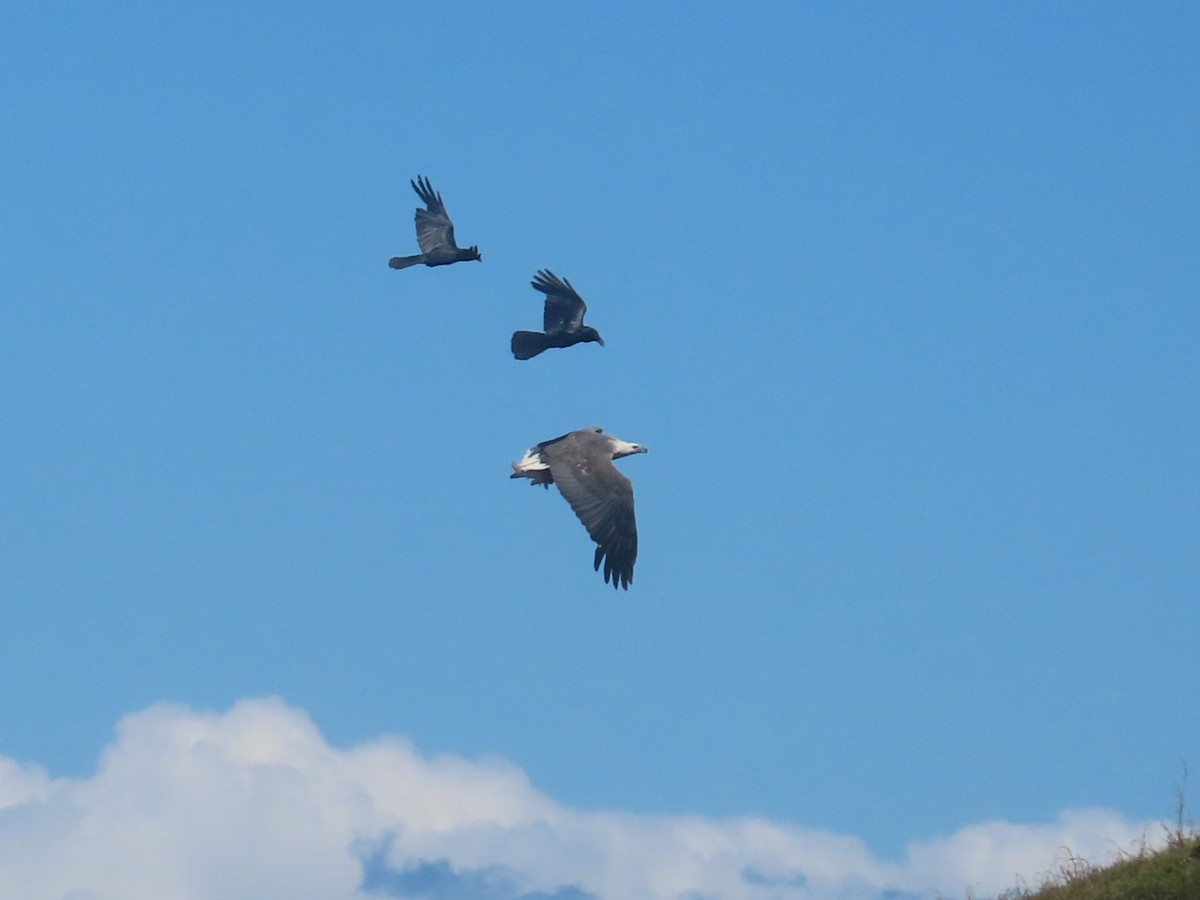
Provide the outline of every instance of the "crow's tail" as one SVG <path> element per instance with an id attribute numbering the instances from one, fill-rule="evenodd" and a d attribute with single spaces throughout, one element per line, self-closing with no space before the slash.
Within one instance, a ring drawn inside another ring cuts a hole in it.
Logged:
<path id="1" fill-rule="evenodd" d="M 537 355 L 547 349 L 546 337 L 543 333 L 527 331 L 515 331 L 511 340 L 511 349 L 515 358 L 519 360 L 527 360 Z"/>
<path id="2" fill-rule="evenodd" d="M 424 262 L 424 254 L 417 254 L 417 255 L 398 257 L 394 257 L 390 259 L 388 265 L 394 269 L 401 269 L 420 264 Z"/>

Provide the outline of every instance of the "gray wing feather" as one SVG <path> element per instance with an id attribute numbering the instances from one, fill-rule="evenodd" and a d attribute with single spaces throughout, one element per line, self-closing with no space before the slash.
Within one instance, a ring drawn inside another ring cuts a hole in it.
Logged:
<path id="1" fill-rule="evenodd" d="M 605 581 L 626 588 L 632 580 L 637 554 L 637 536 L 632 484 L 613 466 L 607 441 L 592 432 L 578 432 L 566 436 L 566 440 L 548 446 L 542 451 L 560 491 L 597 545 L 594 566 L 598 571 L 603 562 Z"/>
<path id="2" fill-rule="evenodd" d="M 410 182 L 414 190 L 426 205 L 426 209 L 417 208 L 415 212 L 415 221 L 418 243 L 423 253 L 432 254 L 457 249 L 454 234 L 454 227 L 439 193 L 434 191 L 428 179 L 418 176 L 417 180 Z"/>

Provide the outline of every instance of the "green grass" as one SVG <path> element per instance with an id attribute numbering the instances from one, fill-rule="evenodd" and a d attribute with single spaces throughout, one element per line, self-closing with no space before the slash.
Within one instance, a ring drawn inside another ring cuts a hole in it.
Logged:
<path id="1" fill-rule="evenodd" d="M 1166 848 L 1157 851 L 1143 850 L 1135 855 L 1125 856 L 1107 867 L 1097 867 L 1077 858 L 1070 859 L 1038 889 L 1016 889 L 1003 894 L 996 900 L 1200 900 L 1200 835 L 1195 830 L 1182 828 L 1170 833 Z"/>

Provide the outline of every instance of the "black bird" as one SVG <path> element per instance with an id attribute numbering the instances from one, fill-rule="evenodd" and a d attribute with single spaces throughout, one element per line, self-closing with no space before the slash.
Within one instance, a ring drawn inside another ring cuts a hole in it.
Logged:
<path id="1" fill-rule="evenodd" d="M 544 332 L 517 331 L 512 335 L 511 348 L 514 357 L 520 360 L 529 359 L 550 348 L 565 348 L 583 342 L 596 342 L 603 346 L 604 342 L 596 328 L 582 324 L 587 307 L 584 301 L 567 280 L 558 277 L 548 270 L 539 270 L 531 283 L 534 288 L 546 295 L 544 306 Z"/>
<path id="2" fill-rule="evenodd" d="M 576 430 L 528 449 L 519 463 L 513 463 L 511 478 L 530 478 L 531 484 L 546 487 L 555 483 L 595 543 L 594 569 L 598 570 L 604 562 L 604 580 L 627 590 L 632 581 L 638 548 L 632 484 L 613 465 L 613 459 L 648 451 L 646 447 L 603 434 L 600 427 Z"/>
<path id="3" fill-rule="evenodd" d="M 422 263 L 430 267 L 450 264 L 461 261 L 481 260 L 481 255 L 475 245 L 464 249 L 457 247 L 455 240 L 453 223 L 448 215 L 440 193 L 435 192 L 427 178 L 419 175 L 416 180 L 410 182 L 414 190 L 426 205 L 426 209 L 416 208 L 415 213 L 415 223 L 418 242 L 423 253 L 409 256 L 394 257 L 389 260 L 389 266 L 395 269 L 401 269 Z"/>

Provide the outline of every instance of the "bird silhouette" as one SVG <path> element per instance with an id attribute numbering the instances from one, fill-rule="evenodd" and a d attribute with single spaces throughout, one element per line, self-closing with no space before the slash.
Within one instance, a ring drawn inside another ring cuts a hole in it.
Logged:
<path id="1" fill-rule="evenodd" d="M 545 294 L 543 321 L 544 332 L 515 331 L 511 340 L 511 349 L 514 357 L 520 360 L 527 360 L 550 348 L 566 348 L 582 342 L 596 342 L 603 346 L 604 340 L 595 328 L 582 324 L 587 308 L 585 302 L 566 279 L 558 277 L 548 270 L 542 268 L 531 282 L 532 287 Z"/>
<path id="2" fill-rule="evenodd" d="M 455 242 L 454 225 L 447 212 L 440 193 L 434 191 L 428 179 L 419 175 L 415 181 L 409 181 L 414 190 L 425 204 L 427 209 L 416 208 L 415 213 L 415 224 L 418 242 L 422 252 L 414 255 L 394 257 L 389 260 L 389 266 L 395 269 L 402 269 L 422 263 L 429 267 L 445 265 L 462 261 L 481 260 L 481 255 L 475 245 L 460 249 Z"/>
<path id="3" fill-rule="evenodd" d="M 638 544 L 632 483 L 612 465 L 615 459 L 647 451 L 647 447 L 603 434 L 600 426 L 578 430 L 538 444 L 527 451 L 521 461 L 513 464 L 511 478 L 529 478 L 532 484 L 547 487 L 555 483 L 596 545 L 593 569 L 600 570 L 602 563 L 605 582 L 627 590 L 633 579 L 633 571 L 638 553 Z"/>

